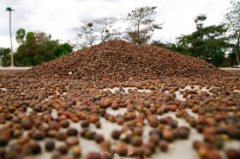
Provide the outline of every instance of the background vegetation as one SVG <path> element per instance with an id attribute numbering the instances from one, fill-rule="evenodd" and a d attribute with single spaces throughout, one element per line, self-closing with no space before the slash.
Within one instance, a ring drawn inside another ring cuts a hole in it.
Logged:
<path id="1" fill-rule="evenodd" d="M 90 20 L 83 21 L 81 26 L 76 28 L 77 36 L 80 42 L 76 43 L 75 48 L 81 48 L 88 47 L 98 43 L 114 39 L 122 39 L 141 44 L 149 43 L 160 47 L 164 47 L 169 49 L 189 56 L 193 56 L 202 59 L 219 67 L 224 66 L 240 65 L 240 2 L 235 0 L 231 1 L 231 6 L 225 16 L 222 23 L 220 24 L 205 26 L 204 23 L 208 16 L 203 14 L 197 16 L 193 21 L 196 26 L 196 30 L 188 35 L 182 35 L 176 38 L 176 42 L 172 43 L 164 43 L 158 40 L 150 41 L 155 30 L 162 29 L 162 24 L 157 23 L 155 22 L 156 8 L 155 6 L 148 6 L 134 9 L 120 20 L 113 17 L 106 17 Z M 14 62 L 15 66 L 34 66 L 50 60 L 56 59 L 56 58 L 67 55 L 73 51 L 73 46 L 68 43 L 61 43 L 57 40 L 52 40 L 50 35 L 43 32 L 27 32 L 22 27 L 16 31 L 16 40 L 19 44 L 19 46 L 14 54 Z M 10 48 L 0 48 L 0 61 L 3 66 L 10 66 Z M 127 26 L 124 31 L 121 31 L 114 26 L 120 21 L 124 22 Z"/>

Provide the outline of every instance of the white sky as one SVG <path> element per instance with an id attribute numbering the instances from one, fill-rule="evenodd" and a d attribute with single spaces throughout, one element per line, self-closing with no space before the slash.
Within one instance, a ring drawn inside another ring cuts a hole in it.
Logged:
<path id="1" fill-rule="evenodd" d="M 0 47 L 9 47 L 8 12 L 5 11 L 6 7 L 10 7 L 15 10 L 12 16 L 13 21 L 12 22 L 13 37 L 15 37 L 15 33 L 18 28 L 23 28 L 27 31 L 42 31 L 52 35 L 53 39 L 58 39 L 62 41 L 73 41 L 77 34 L 72 29 L 81 25 L 81 20 L 104 17 L 105 16 L 111 16 L 122 17 L 135 8 L 145 6 L 158 6 L 157 11 L 156 22 L 164 23 L 163 25 L 163 29 L 154 33 L 153 39 L 164 41 L 174 41 L 177 36 L 190 33 L 195 30 L 194 18 L 200 14 L 207 14 L 207 18 L 206 25 L 221 23 L 231 0 L 0 0 Z M 14 40 L 14 46 L 16 49 L 17 45 Z"/>

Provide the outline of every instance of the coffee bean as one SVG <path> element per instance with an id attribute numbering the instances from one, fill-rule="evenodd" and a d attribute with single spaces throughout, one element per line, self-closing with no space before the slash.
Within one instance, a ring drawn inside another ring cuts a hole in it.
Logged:
<path id="1" fill-rule="evenodd" d="M 70 151 L 73 157 L 75 158 L 79 158 L 81 155 L 81 150 L 79 146 L 74 146 L 72 147 L 71 147 Z"/>
<path id="2" fill-rule="evenodd" d="M 115 131 L 112 131 L 111 135 L 113 139 L 118 140 L 121 134 L 121 131 L 117 130 L 113 130 Z"/>
<path id="3" fill-rule="evenodd" d="M 34 133 L 33 131 L 32 137 L 33 139 L 39 141 L 44 139 L 45 138 L 45 134 L 43 132 L 39 131 L 35 131 Z"/>
<path id="4" fill-rule="evenodd" d="M 227 151 L 226 149 L 226 154 L 228 158 L 229 159 L 239 159 L 240 157 L 240 151 L 238 151 L 234 149 L 228 149 Z"/>
<path id="5" fill-rule="evenodd" d="M 126 145 L 122 143 L 118 143 L 118 145 L 117 143 L 114 150 L 118 155 L 122 156 L 126 156 L 128 151 L 127 146 Z"/>
<path id="6" fill-rule="evenodd" d="M 40 145 L 37 143 L 34 142 L 29 145 L 29 149 L 30 149 L 32 154 L 40 154 L 42 150 L 41 149 Z"/>
<path id="7" fill-rule="evenodd" d="M 67 128 L 67 135 L 70 136 L 77 136 L 78 134 L 78 130 L 73 128 L 69 128 L 68 130 Z"/>
<path id="8" fill-rule="evenodd" d="M 96 134 L 94 138 L 95 141 L 97 141 L 95 142 L 99 144 L 100 143 L 104 141 L 104 137 L 102 135 Z"/>
<path id="9" fill-rule="evenodd" d="M 98 152 L 90 152 L 86 155 L 85 159 L 101 159 L 101 154 Z"/>
<path id="10" fill-rule="evenodd" d="M 45 143 L 45 147 L 46 151 L 52 151 L 55 147 L 55 142 L 52 140 L 47 140 Z"/>
<path id="11" fill-rule="evenodd" d="M 131 143 L 132 145 L 137 147 L 142 145 L 142 138 L 138 136 L 132 136 L 131 141 Z"/>

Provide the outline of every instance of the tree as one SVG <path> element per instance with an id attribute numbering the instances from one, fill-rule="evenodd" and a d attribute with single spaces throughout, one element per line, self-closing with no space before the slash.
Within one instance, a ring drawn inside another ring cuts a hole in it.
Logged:
<path id="1" fill-rule="evenodd" d="M 214 25 L 203 27 L 203 22 L 208 18 L 204 15 L 200 15 L 195 18 L 196 29 L 193 33 L 188 35 L 184 35 L 178 38 L 178 41 L 181 47 L 182 49 L 183 47 L 183 52 L 192 56 L 197 57 L 204 60 L 217 66 L 220 66 L 223 62 L 225 58 L 225 52 L 229 46 L 227 41 L 229 40 L 224 36 L 227 30 L 227 28 L 223 25 Z"/>
<path id="2" fill-rule="evenodd" d="M 230 33 L 230 42 L 232 45 L 232 52 L 235 53 L 236 61 L 239 66 L 240 64 L 240 2 L 232 0 L 231 3 L 232 6 L 231 7 L 229 11 L 225 16 L 226 23 L 228 26 L 228 30 Z"/>
<path id="3" fill-rule="evenodd" d="M 80 45 L 83 49 L 83 47 L 92 46 L 92 45 L 100 42 L 104 42 L 111 39 L 116 38 L 119 34 L 115 28 L 113 27 L 117 19 L 113 17 L 101 17 L 103 18 L 98 18 L 90 20 L 86 20 L 82 22 L 82 26 L 78 27 L 80 28 L 75 28 L 73 29 L 77 32 L 78 38 L 77 43 L 79 43 L 80 42 Z M 75 44 L 78 46 L 79 44 Z"/>
<path id="4" fill-rule="evenodd" d="M 26 34 L 25 29 L 21 28 L 17 30 L 16 35 L 16 41 L 20 44 L 22 44 L 24 42 L 25 34 Z"/>
<path id="5" fill-rule="evenodd" d="M 60 44 L 54 51 L 56 57 L 59 57 L 64 56 L 73 51 L 72 46 L 70 44 L 66 43 L 62 44 Z"/>
<path id="6" fill-rule="evenodd" d="M 229 66 L 233 66 L 236 62 L 236 54 L 232 52 L 230 53 L 229 53 L 226 59 Z"/>
<path id="7" fill-rule="evenodd" d="M 16 65 L 26 66 L 29 65 L 37 65 L 42 63 L 43 62 L 47 61 L 52 60 L 58 57 L 63 56 L 71 52 L 72 52 L 72 48 L 69 44 L 65 43 L 63 44 L 59 44 L 58 40 L 52 40 L 50 35 L 43 32 L 28 32 L 25 37 L 22 44 L 18 47 L 17 52 L 15 55 L 15 61 Z"/>
<path id="8" fill-rule="evenodd" d="M 190 55 L 189 53 L 185 52 L 184 53 L 185 49 L 182 45 L 177 42 L 176 43 L 172 43 L 168 42 L 169 43 L 165 43 L 158 41 L 154 41 L 150 44 L 153 45 L 169 49 L 170 50 L 181 53 L 186 55 Z"/>
<path id="9" fill-rule="evenodd" d="M 5 56 L 9 54 L 10 53 L 10 49 L 8 48 L 6 48 L 0 47 L 0 56 Z"/>
<path id="10" fill-rule="evenodd" d="M 95 30 L 93 28 L 93 23 L 91 22 L 85 21 L 81 27 L 76 29 L 78 32 L 78 36 L 83 42 L 84 40 L 84 44 L 82 45 L 87 46 L 92 46 L 96 40 L 97 36 L 96 37 Z"/>
<path id="11" fill-rule="evenodd" d="M 198 15 L 194 20 L 194 23 L 195 21 L 196 27 L 197 29 L 201 29 L 203 26 L 203 22 L 207 19 L 206 15 L 202 14 Z"/>
<path id="12" fill-rule="evenodd" d="M 10 66 L 10 50 L 11 49 L 7 48 L 0 47 L 0 66 Z"/>
<path id="13" fill-rule="evenodd" d="M 141 44 L 143 43 L 147 43 L 148 40 L 152 37 L 152 33 L 156 30 L 158 29 L 162 29 L 162 24 L 159 24 L 155 23 L 156 7 L 151 7 L 147 6 L 145 7 L 137 8 L 133 10 L 129 13 L 125 19 L 126 21 L 130 23 L 130 31 L 128 31 L 128 35 L 131 41 L 134 42 Z"/>
<path id="14" fill-rule="evenodd" d="M 95 32 L 100 34 L 100 38 L 101 42 L 104 42 L 112 38 L 118 34 L 116 30 L 113 29 L 113 26 L 117 19 L 113 17 L 104 17 L 102 18 L 95 19 L 92 21 L 93 25 L 93 29 Z"/>

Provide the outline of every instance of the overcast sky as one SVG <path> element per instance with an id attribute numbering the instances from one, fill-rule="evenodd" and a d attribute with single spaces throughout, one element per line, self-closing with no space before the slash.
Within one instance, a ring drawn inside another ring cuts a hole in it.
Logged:
<path id="1" fill-rule="evenodd" d="M 174 41 L 177 36 L 190 33 L 195 30 L 194 18 L 201 13 L 206 14 L 208 18 L 205 25 L 218 24 L 223 21 L 224 14 L 227 12 L 230 0 L 0 0 L 0 47 L 8 47 L 10 42 L 9 41 L 8 18 L 8 12 L 5 11 L 6 7 L 12 7 L 15 11 L 12 16 L 13 22 L 12 21 L 13 37 L 15 37 L 15 33 L 18 28 L 23 28 L 27 31 L 42 31 L 52 35 L 53 39 L 58 39 L 62 41 L 73 41 L 77 34 L 73 30 L 74 27 L 80 26 L 82 20 L 111 16 L 122 17 L 136 7 L 149 6 L 157 6 L 157 12 L 156 21 L 163 23 L 163 29 L 154 33 L 153 39 L 158 39 L 164 41 Z M 14 46 L 16 49 L 17 45 L 14 40 Z"/>

